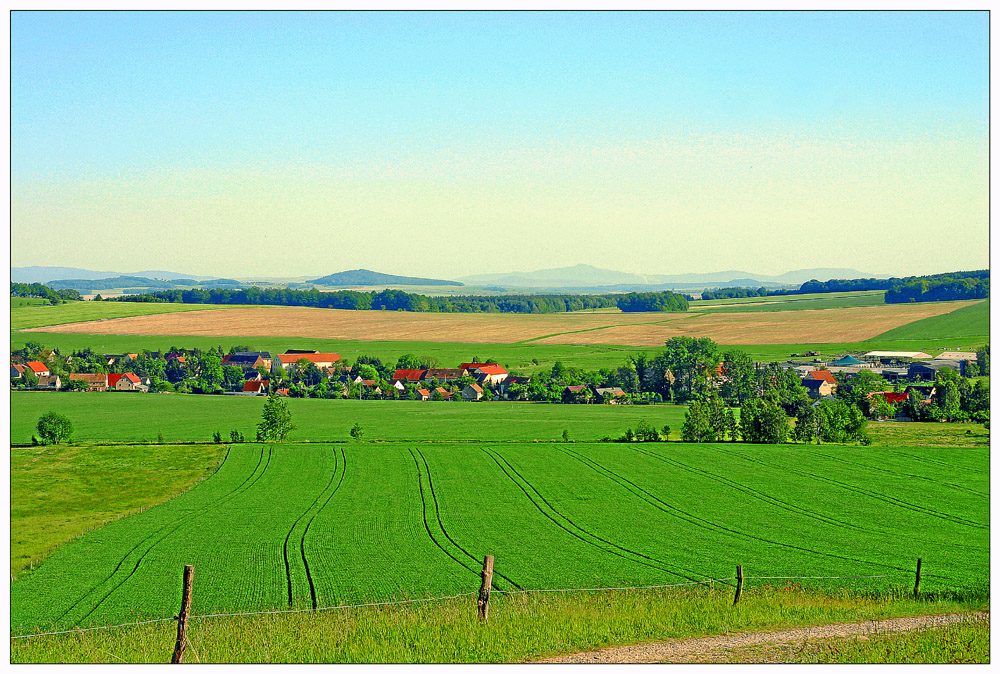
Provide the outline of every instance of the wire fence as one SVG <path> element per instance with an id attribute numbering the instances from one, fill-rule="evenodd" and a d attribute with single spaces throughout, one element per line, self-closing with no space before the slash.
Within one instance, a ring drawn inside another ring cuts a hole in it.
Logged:
<path id="1" fill-rule="evenodd" d="M 200 619 L 321 612 L 362 608 L 401 605 L 444 601 L 479 595 L 478 590 L 447 596 L 355 604 L 303 609 L 280 609 L 261 611 L 205 614 L 189 616 L 189 620 Z M 511 595 L 521 595 L 542 593 L 596 592 L 659 589 L 710 585 L 738 580 L 735 576 L 682 583 L 654 585 L 583 588 L 552 588 L 501 590 L 493 590 L 490 594 Z M 10 636 L 11 640 L 25 639 L 37 637 L 69 634 L 137 626 L 178 620 L 177 616 L 114 625 L 92 627 Z M 743 580 L 757 580 L 876 579 L 905 575 L 900 574 L 833 576 L 743 576 Z"/>

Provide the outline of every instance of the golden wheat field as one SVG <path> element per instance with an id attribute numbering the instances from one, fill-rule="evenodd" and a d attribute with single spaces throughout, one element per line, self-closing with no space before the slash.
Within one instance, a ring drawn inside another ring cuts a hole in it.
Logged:
<path id="1" fill-rule="evenodd" d="M 81 322 L 33 329 L 46 332 L 131 335 L 264 336 L 354 340 L 507 343 L 527 341 L 554 344 L 608 344 L 646 346 L 659 345 L 673 336 L 706 336 L 725 344 L 781 344 L 861 341 L 916 320 L 950 312 L 969 304 L 965 302 L 910 304 L 762 313 L 639 313 L 580 312 L 551 314 L 445 314 L 381 311 L 359 311 L 271 306 L 227 308 Z"/>

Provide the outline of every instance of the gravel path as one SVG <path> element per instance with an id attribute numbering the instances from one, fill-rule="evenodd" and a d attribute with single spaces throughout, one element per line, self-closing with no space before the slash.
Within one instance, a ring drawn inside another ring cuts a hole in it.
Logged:
<path id="1" fill-rule="evenodd" d="M 983 616 L 988 619 L 989 611 L 976 614 L 971 613 L 919 616 L 841 624 L 824 625 L 778 631 L 737 633 L 718 636 L 645 643 L 564 655 L 538 661 L 545 663 L 591 663 L 595 664 L 685 662 L 720 654 L 729 649 L 768 644 L 797 644 L 810 640 L 856 635 L 868 635 L 876 633 L 904 631 L 927 627 L 938 627 Z"/>

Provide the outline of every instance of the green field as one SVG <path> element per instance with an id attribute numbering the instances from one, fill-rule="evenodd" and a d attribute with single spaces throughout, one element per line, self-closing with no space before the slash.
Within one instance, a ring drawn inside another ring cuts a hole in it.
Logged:
<path id="1" fill-rule="evenodd" d="M 983 342 L 988 341 L 989 329 L 989 301 L 984 301 L 958 309 L 952 312 L 919 320 L 885 332 L 872 340 L 895 340 L 946 339 L 957 339 L 968 340 L 973 337 L 981 338 Z"/>
<path id="2" fill-rule="evenodd" d="M 607 435 L 616 437 L 643 419 L 658 429 L 668 423 L 677 439 L 687 407 L 667 404 L 640 406 L 547 404 L 543 403 L 379 401 L 308 399 L 287 399 L 297 429 L 289 436 L 291 440 L 332 441 L 349 439 L 349 430 L 356 422 L 362 426 L 367 440 L 527 441 L 561 439 L 563 430 L 569 430 L 571 440 L 596 441 Z M 252 440 L 264 403 L 264 397 L 208 396 L 173 394 L 21 392 L 11 392 L 11 443 L 29 443 L 39 416 L 50 410 L 67 416 L 74 425 L 74 441 L 154 442 L 161 432 L 167 442 L 209 442 L 214 431 L 221 431 L 227 440 L 231 429 L 236 429 Z"/>
<path id="3" fill-rule="evenodd" d="M 222 308 L 218 305 L 204 305 L 161 303 L 140 303 L 72 301 L 57 305 L 49 305 L 42 299 L 40 304 L 22 302 L 33 298 L 11 298 L 11 329 L 15 330 L 61 324 L 112 318 L 118 318 L 185 311 Z"/>
<path id="4" fill-rule="evenodd" d="M 885 291 L 867 291 L 856 293 L 838 293 L 777 296 L 750 298 L 736 298 L 725 300 L 712 300 L 690 302 L 691 311 L 711 310 L 713 312 L 763 312 L 812 310 L 854 307 L 876 306 L 884 304 Z"/>
<path id="5" fill-rule="evenodd" d="M 775 582 L 773 576 L 886 576 L 882 578 L 795 581 L 807 585 L 885 589 L 908 583 L 916 556 L 924 558 L 924 589 L 977 588 L 988 583 L 988 450 L 722 445 L 656 445 L 496 443 L 362 443 L 340 444 L 233 445 L 219 471 L 191 491 L 143 513 L 115 521 L 63 547 L 11 585 L 13 631 L 112 623 L 173 615 L 178 574 L 184 563 L 197 567 L 199 613 L 336 605 L 391 598 L 451 595 L 476 589 L 482 555 L 495 554 L 497 590 L 649 585 L 731 577 L 735 563 L 745 564 L 748 589 Z"/>

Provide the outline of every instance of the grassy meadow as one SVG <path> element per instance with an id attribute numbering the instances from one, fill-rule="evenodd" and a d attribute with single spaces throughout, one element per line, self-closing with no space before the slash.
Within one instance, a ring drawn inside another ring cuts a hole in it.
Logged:
<path id="1" fill-rule="evenodd" d="M 225 454 L 224 448 L 218 445 L 88 446 L 58 445 L 11 449 L 10 472 L 11 536 L 11 573 L 17 573 L 72 538 L 113 519 L 163 502 L 194 485 L 212 473 Z"/>
<path id="2" fill-rule="evenodd" d="M 749 590 L 734 608 L 730 588 L 665 589 L 602 592 L 492 595 L 489 622 L 483 626 L 475 619 L 475 597 L 406 605 L 347 609 L 327 612 L 196 619 L 189 623 L 190 646 L 184 661 L 194 663 L 498 663 L 527 662 L 566 653 L 655 640 L 689 638 L 731 632 L 780 629 L 843 622 L 975 610 L 989 604 L 987 594 L 912 599 L 907 592 L 870 594 L 793 591 L 780 585 Z M 11 663 L 168 663 L 176 635 L 174 622 L 11 641 Z M 965 661 L 988 652 L 988 626 L 984 645 L 981 626 L 975 634 L 963 635 L 943 653 L 933 645 L 906 649 L 906 654 L 918 661 L 946 662 L 949 656 Z M 199 615 L 199 574 L 196 569 L 192 613 Z M 967 638 L 972 651 L 961 646 Z"/>

